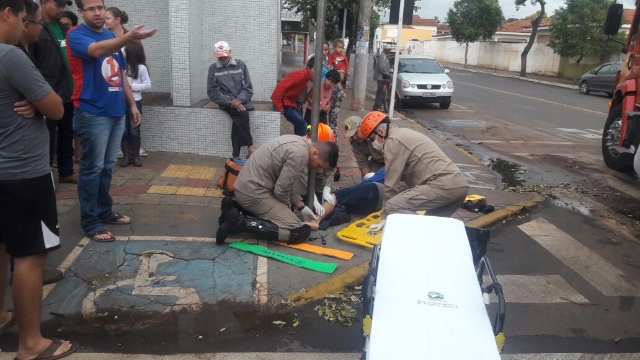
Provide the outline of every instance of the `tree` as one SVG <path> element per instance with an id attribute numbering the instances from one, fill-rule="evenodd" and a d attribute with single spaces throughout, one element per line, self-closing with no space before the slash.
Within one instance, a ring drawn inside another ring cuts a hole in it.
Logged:
<path id="1" fill-rule="evenodd" d="M 465 50 L 465 68 L 467 65 L 467 59 L 469 43 L 490 39 L 495 33 L 502 23 L 504 19 L 502 11 L 497 0 L 456 0 L 447 13 L 447 18 L 451 32 L 452 37 L 457 43 L 466 45 Z"/>
<path id="2" fill-rule="evenodd" d="M 528 16 L 523 19 L 524 20 L 528 20 L 532 21 L 536 19 L 539 15 L 540 16 L 541 11 L 537 11 L 531 15 Z M 545 14 L 543 14 L 543 20 L 547 20 L 550 18 Z"/>
<path id="3" fill-rule="evenodd" d="M 610 2 L 606 0 L 567 0 L 565 7 L 561 7 L 555 11 L 555 20 L 552 24 L 549 46 L 560 56 L 573 57 L 578 57 L 577 64 L 586 56 L 599 56 L 609 55 L 620 51 L 620 46 L 612 41 L 608 41 L 602 33 L 602 29 Z M 623 42 L 625 34 L 618 34 L 617 39 Z"/>
<path id="4" fill-rule="evenodd" d="M 345 34 L 349 39 L 347 53 L 351 53 L 351 51 L 355 45 L 358 25 L 357 16 L 359 12 L 359 2 L 351 0 L 326 0 L 325 29 L 325 39 L 333 39 L 340 38 L 342 32 L 340 29 L 343 23 L 343 14 L 344 9 L 348 9 L 352 19 L 350 27 L 345 30 Z M 314 24 L 317 17 L 317 0 L 285 0 L 284 6 L 287 10 L 292 11 L 302 16 L 302 21 Z M 372 0 L 374 9 L 388 9 L 390 5 L 390 0 Z M 370 22 L 372 29 L 371 33 L 375 32 L 373 15 L 372 11 L 372 18 Z M 379 24 L 379 16 L 376 23 Z"/>
<path id="5" fill-rule="evenodd" d="M 539 4 L 541 9 L 540 10 L 537 17 L 532 21 L 532 29 L 530 37 L 528 42 L 521 54 L 521 64 L 520 77 L 526 77 L 527 56 L 529 52 L 532 47 L 536 37 L 538 28 L 545 15 L 545 10 L 546 0 L 530 0 L 532 4 Z M 518 7 L 526 5 L 526 0 L 515 0 L 515 5 Z"/>

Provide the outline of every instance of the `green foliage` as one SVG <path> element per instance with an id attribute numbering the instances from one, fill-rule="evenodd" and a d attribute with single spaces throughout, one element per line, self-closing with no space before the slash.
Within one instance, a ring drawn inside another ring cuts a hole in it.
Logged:
<path id="1" fill-rule="evenodd" d="M 346 7 L 352 14 L 358 15 L 358 1 L 342 0 L 326 0 L 325 38 L 332 39 L 341 37 L 341 28 L 343 21 L 343 11 Z M 317 0 L 284 0 L 284 8 L 301 15 L 304 22 L 309 22 L 314 25 L 317 15 Z M 390 5 L 390 0 L 372 0 L 373 5 L 373 9 L 388 9 Z M 353 36 L 351 28 L 346 29 L 346 35 L 350 37 Z M 372 11 L 372 19 L 370 23 L 373 26 L 373 19 L 375 11 Z M 379 26 L 379 15 L 376 22 Z M 372 32 L 376 31 L 374 27 Z"/>
<path id="2" fill-rule="evenodd" d="M 585 56 L 598 56 L 609 55 L 620 51 L 620 45 L 606 39 L 602 31 L 610 1 L 606 0 L 567 0 L 565 6 L 561 7 L 555 11 L 555 20 L 551 27 L 551 33 L 549 45 L 558 55 L 569 57 L 578 57 L 577 63 Z M 625 34 L 618 34 L 617 39 L 623 42 Z"/>
<path id="3" fill-rule="evenodd" d="M 447 14 L 447 18 L 451 31 L 452 38 L 459 44 L 467 44 L 482 40 L 490 39 L 495 33 L 502 23 L 504 19 L 502 11 L 497 0 L 456 0 Z"/>
<path id="4" fill-rule="evenodd" d="M 524 19 L 533 21 L 534 20 L 540 16 L 541 11 L 539 10 L 534 13 L 524 18 Z M 549 18 L 546 13 L 541 20 L 548 20 Z"/>

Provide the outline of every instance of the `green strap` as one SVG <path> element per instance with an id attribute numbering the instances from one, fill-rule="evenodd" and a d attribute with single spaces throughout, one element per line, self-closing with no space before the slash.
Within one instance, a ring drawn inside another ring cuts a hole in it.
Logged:
<path id="1" fill-rule="evenodd" d="M 335 263 L 317 261 L 272 250 L 262 246 L 240 242 L 234 242 L 229 244 L 230 247 L 243 251 L 250 252 L 260 256 L 268 257 L 282 262 L 311 270 L 330 274 L 334 272 L 339 264 Z"/>

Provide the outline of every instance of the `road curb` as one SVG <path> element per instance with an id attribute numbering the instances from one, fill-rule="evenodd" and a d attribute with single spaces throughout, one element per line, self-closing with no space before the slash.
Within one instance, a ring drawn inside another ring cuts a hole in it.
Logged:
<path id="1" fill-rule="evenodd" d="M 502 77 L 515 79 L 548 85 L 565 88 L 569 89 L 578 90 L 578 85 L 570 85 L 541 80 L 533 79 L 516 75 L 511 75 L 481 70 L 465 68 L 464 67 L 452 66 L 448 64 L 446 66 L 452 69 L 485 74 Z"/>
<path id="2" fill-rule="evenodd" d="M 310 288 L 288 296 L 287 300 L 297 305 L 301 305 L 313 301 L 322 299 L 325 295 L 339 292 L 350 286 L 354 286 L 359 284 L 365 276 L 369 267 L 369 261 L 364 261 L 356 266 L 326 280 Z M 533 198 L 529 200 L 510 205 L 470 221 L 465 224 L 467 226 L 484 228 L 492 225 L 500 221 L 518 214 L 527 209 L 535 207 L 544 202 L 546 198 L 536 193 L 532 193 Z"/>
<path id="3" fill-rule="evenodd" d="M 360 282 L 364 277 L 369 267 L 369 261 L 367 260 L 350 269 L 349 269 L 318 284 L 310 288 L 288 296 L 287 299 L 297 305 L 301 305 L 312 301 L 322 299 L 327 294 L 336 293 L 345 289 L 346 287 L 354 285 Z"/>
<path id="4" fill-rule="evenodd" d="M 482 228 L 490 226 L 500 221 L 521 213 L 523 210 L 537 206 L 546 200 L 546 198 L 536 193 L 530 193 L 534 196 L 532 199 L 514 204 L 506 206 L 495 211 L 472 220 L 466 223 L 466 226 Z"/>

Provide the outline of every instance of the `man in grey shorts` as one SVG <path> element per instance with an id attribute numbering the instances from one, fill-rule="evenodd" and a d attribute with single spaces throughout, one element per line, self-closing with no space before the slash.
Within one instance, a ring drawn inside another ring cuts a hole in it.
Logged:
<path id="1" fill-rule="evenodd" d="M 0 37 L 3 41 L 0 46 L 0 330 L 4 331 L 17 321 L 19 330 L 17 358 L 61 358 L 75 351 L 78 345 L 68 341 L 44 338 L 40 331 L 40 319 L 42 299 L 42 273 L 48 252 L 58 249 L 60 245 L 53 180 L 50 173 L 48 148 L 49 136 L 43 115 L 50 119 L 59 119 L 63 116 L 64 110 L 61 98 L 55 93 L 26 55 L 15 46 L 24 30 L 25 0 L 0 0 Z M 9 255 L 15 258 L 12 293 L 15 311 L 7 311 L 4 301 L 6 292 Z"/>
<path id="2" fill-rule="evenodd" d="M 267 142 L 256 150 L 239 173 L 234 185 L 237 204 L 230 198 L 222 199 L 222 214 L 219 221 L 220 225 L 216 234 L 216 244 L 223 244 L 228 235 L 241 232 L 248 232 L 270 240 L 280 240 L 292 243 L 304 242 L 309 236 L 311 230 L 318 230 L 317 216 L 304 202 L 294 186 L 302 172 L 307 168 L 319 170 L 336 167 L 339 150 L 335 143 L 327 141 L 313 142 L 297 135 L 284 135 Z M 304 221 L 301 221 L 291 209 L 291 204 L 300 211 Z"/>

